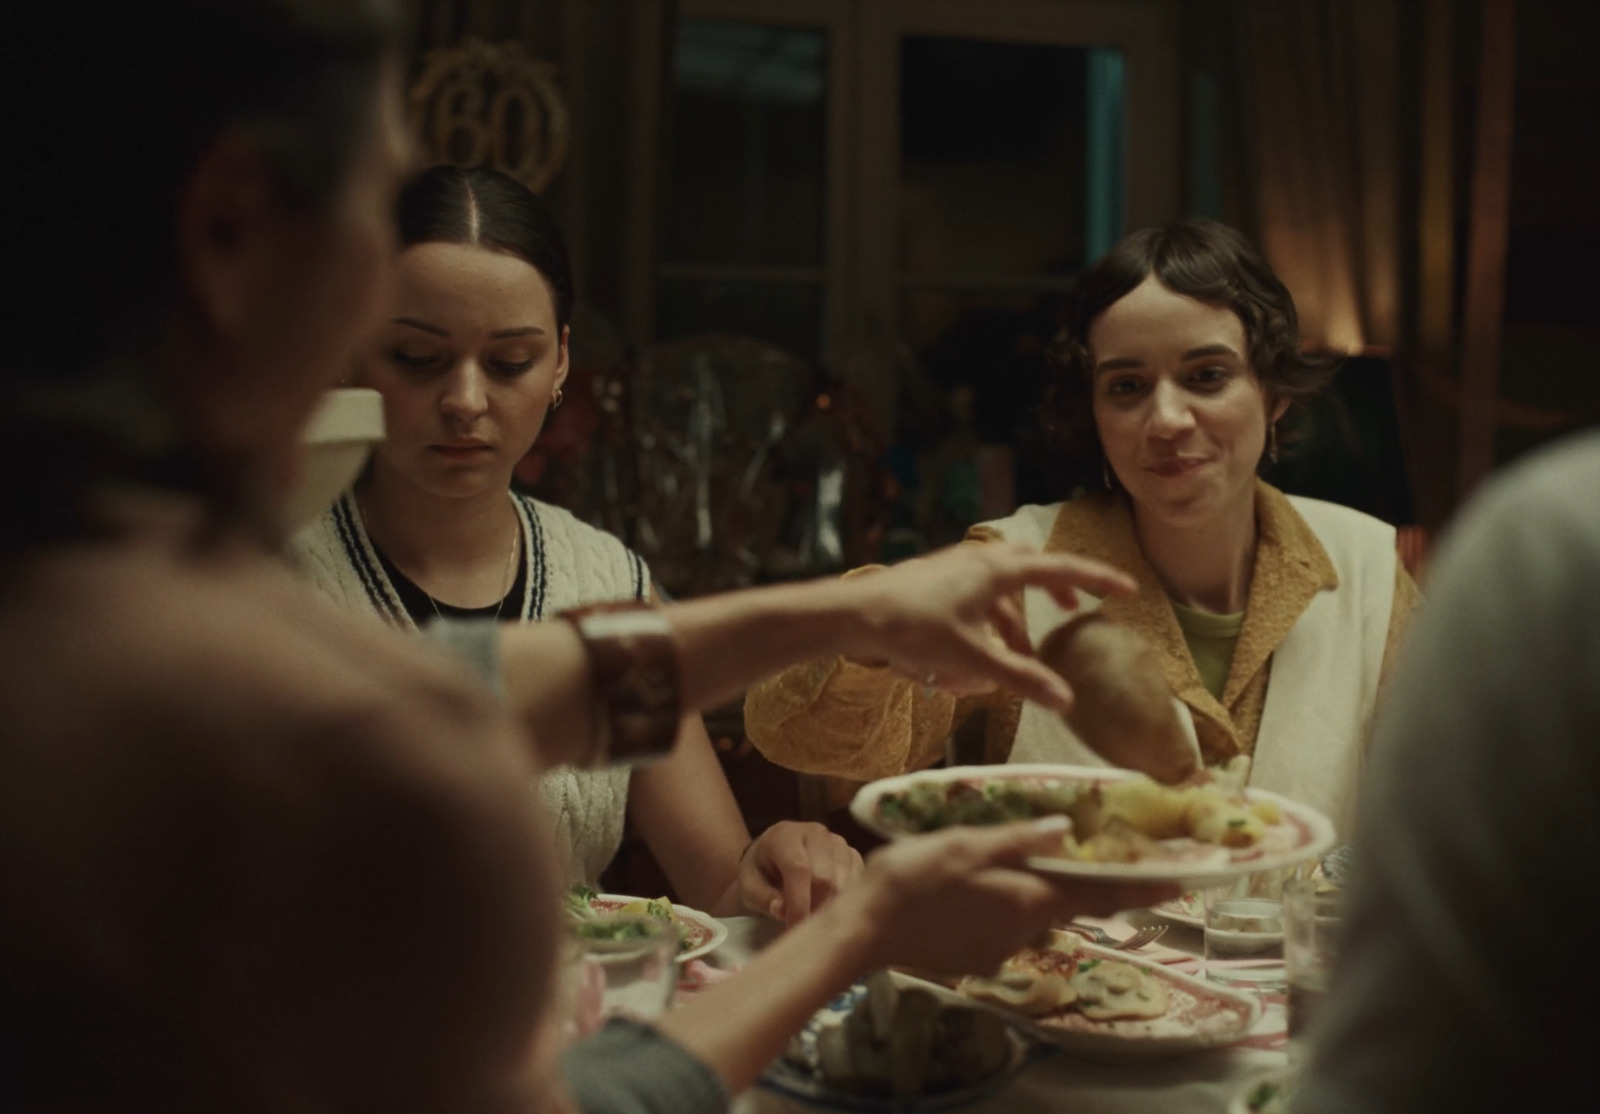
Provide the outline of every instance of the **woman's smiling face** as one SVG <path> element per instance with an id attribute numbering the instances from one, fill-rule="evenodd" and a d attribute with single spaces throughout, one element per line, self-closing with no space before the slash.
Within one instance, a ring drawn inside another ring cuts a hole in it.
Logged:
<path id="1" fill-rule="evenodd" d="M 1177 294 L 1151 276 L 1090 323 L 1087 342 L 1093 363 L 1093 413 L 1108 463 L 1140 513 L 1177 526 L 1199 526 L 1254 498 L 1256 470 L 1266 442 L 1269 400 L 1249 360 L 1249 348 L 1242 321 L 1231 309 Z M 1274 421 L 1288 403 L 1277 403 Z"/>
<path id="2" fill-rule="evenodd" d="M 518 256 L 486 247 L 449 243 L 422 243 L 406 249 L 399 258 L 397 307 L 358 377 L 362 384 L 383 393 L 388 436 L 377 452 L 375 466 L 437 496 L 462 497 L 508 488 L 513 468 L 534 443 L 568 367 L 567 331 L 558 325 L 551 289 L 539 271 Z"/>

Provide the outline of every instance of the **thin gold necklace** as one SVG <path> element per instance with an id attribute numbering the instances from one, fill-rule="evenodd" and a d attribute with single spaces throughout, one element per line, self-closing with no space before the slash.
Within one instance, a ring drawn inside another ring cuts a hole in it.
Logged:
<path id="1" fill-rule="evenodd" d="M 502 613 L 505 601 L 515 583 L 515 573 L 521 537 L 520 521 L 516 521 L 505 575 L 502 580 L 503 588 L 492 621 L 498 621 Z M 355 500 L 364 531 L 371 542 L 370 516 L 363 497 L 357 493 Z M 437 618 L 444 619 L 438 601 L 414 579 L 409 578 L 411 582 L 427 599 Z"/>

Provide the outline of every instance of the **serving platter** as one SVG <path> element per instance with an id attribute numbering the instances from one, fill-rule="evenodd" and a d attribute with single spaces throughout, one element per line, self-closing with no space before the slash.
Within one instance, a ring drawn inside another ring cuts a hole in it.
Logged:
<path id="1" fill-rule="evenodd" d="M 1278 806 L 1282 821 L 1268 826 L 1260 842 L 1248 848 L 1233 848 L 1187 840 L 1159 840 L 1162 857 L 1130 862 L 1088 861 L 1064 857 L 1032 857 L 1027 865 L 1038 872 L 1075 878 L 1122 882 L 1175 884 L 1191 890 L 1253 873 L 1289 868 L 1316 858 L 1335 843 L 1335 826 L 1317 810 L 1265 790 L 1246 788 L 1242 793 L 1247 802 L 1266 801 Z M 887 838 L 902 838 L 911 833 L 887 821 L 880 811 L 884 798 L 919 785 L 945 786 L 961 782 L 973 786 L 1016 781 L 1035 786 L 1051 783 L 1085 785 L 1110 783 L 1143 776 L 1125 769 L 1044 764 L 1017 764 L 992 766 L 960 766 L 901 775 L 869 783 L 858 791 L 851 803 L 852 816 L 865 828 Z"/>
<path id="2" fill-rule="evenodd" d="M 672 904 L 674 919 L 679 926 L 683 936 L 683 943 L 677 957 L 680 963 L 707 955 L 723 943 L 728 935 L 727 927 L 709 914 L 683 905 Z M 599 913 L 617 913 L 630 903 L 645 900 L 634 896 L 600 893 L 589 899 L 590 907 Z"/>
<path id="3" fill-rule="evenodd" d="M 1165 987 L 1171 1004 L 1162 1016 L 1148 1019 L 1093 1020 L 1072 1009 L 1042 1018 L 1030 1018 L 998 1004 L 968 998 L 948 986 L 896 971 L 896 980 L 933 990 L 947 1000 L 966 1002 L 993 1011 L 1032 1036 L 1080 1057 L 1117 1062 L 1173 1057 L 1230 1045 L 1245 1038 L 1260 1018 L 1261 1005 L 1257 995 L 1176 971 L 1166 966 L 1126 952 L 1086 944 L 1080 945 L 1081 958 L 1125 962 L 1141 968 Z"/>

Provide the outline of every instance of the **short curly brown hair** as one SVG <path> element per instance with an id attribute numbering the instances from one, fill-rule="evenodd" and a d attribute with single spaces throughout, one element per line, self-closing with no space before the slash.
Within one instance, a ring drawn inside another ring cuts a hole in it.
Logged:
<path id="1" fill-rule="evenodd" d="M 1102 452 L 1093 419 L 1091 393 L 1093 361 L 1087 345 L 1090 326 L 1100 315 L 1153 274 L 1168 290 L 1232 310 L 1243 324 L 1252 367 L 1271 398 L 1294 401 L 1315 395 L 1333 379 L 1339 359 L 1301 350 L 1297 314 L 1291 295 L 1265 260 L 1236 229 L 1208 220 L 1187 220 L 1133 232 L 1081 274 L 1063 305 L 1062 327 L 1051 347 L 1053 375 L 1044 400 L 1045 419 L 1063 450 L 1086 461 Z"/>

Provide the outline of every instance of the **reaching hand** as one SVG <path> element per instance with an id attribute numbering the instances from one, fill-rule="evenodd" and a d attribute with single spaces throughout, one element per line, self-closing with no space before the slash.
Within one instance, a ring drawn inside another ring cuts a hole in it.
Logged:
<path id="1" fill-rule="evenodd" d="M 819 824 L 784 821 L 771 826 L 748 848 L 739 865 L 738 879 L 742 903 L 747 910 L 792 925 L 808 916 L 857 879 L 863 868 L 862 857 L 841 838 Z"/>
<path id="2" fill-rule="evenodd" d="M 860 882 L 830 907 L 830 915 L 844 919 L 846 932 L 864 940 L 866 965 L 870 968 L 893 965 L 915 967 L 946 974 L 988 973 L 1051 926 L 1079 915 L 1107 915 L 1177 897 L 1177 887 L 1075 882 L 1042 876 L 1022 868 L 1024 858 L 1058 849 L 1065 826 L 1062 816 L 992 828 L 964 827 L 898 840 L 871 854 Z"/>
<path id="3" fill-rule="evenodd" d="M 983 692 L 1000 686 L 1062 712 L 1072 706 L 1072 692 L 1056 673 L 1036 660 L 1015 595 L 1030 584 L 1049 591 L 1064 607 L 1075 607 L 1079 589 L 1101 595 L 1130 595 L 1137 587 L 1128 576 L 1098 562 L 1063 554 L 1045 553 L 1010 544 L 961 545 L 867 576 L 849 579 L 844 586 L 860 595 L 860 606 L 872 629 L 870 657 L 922 682 L 958 693 Z"/>

